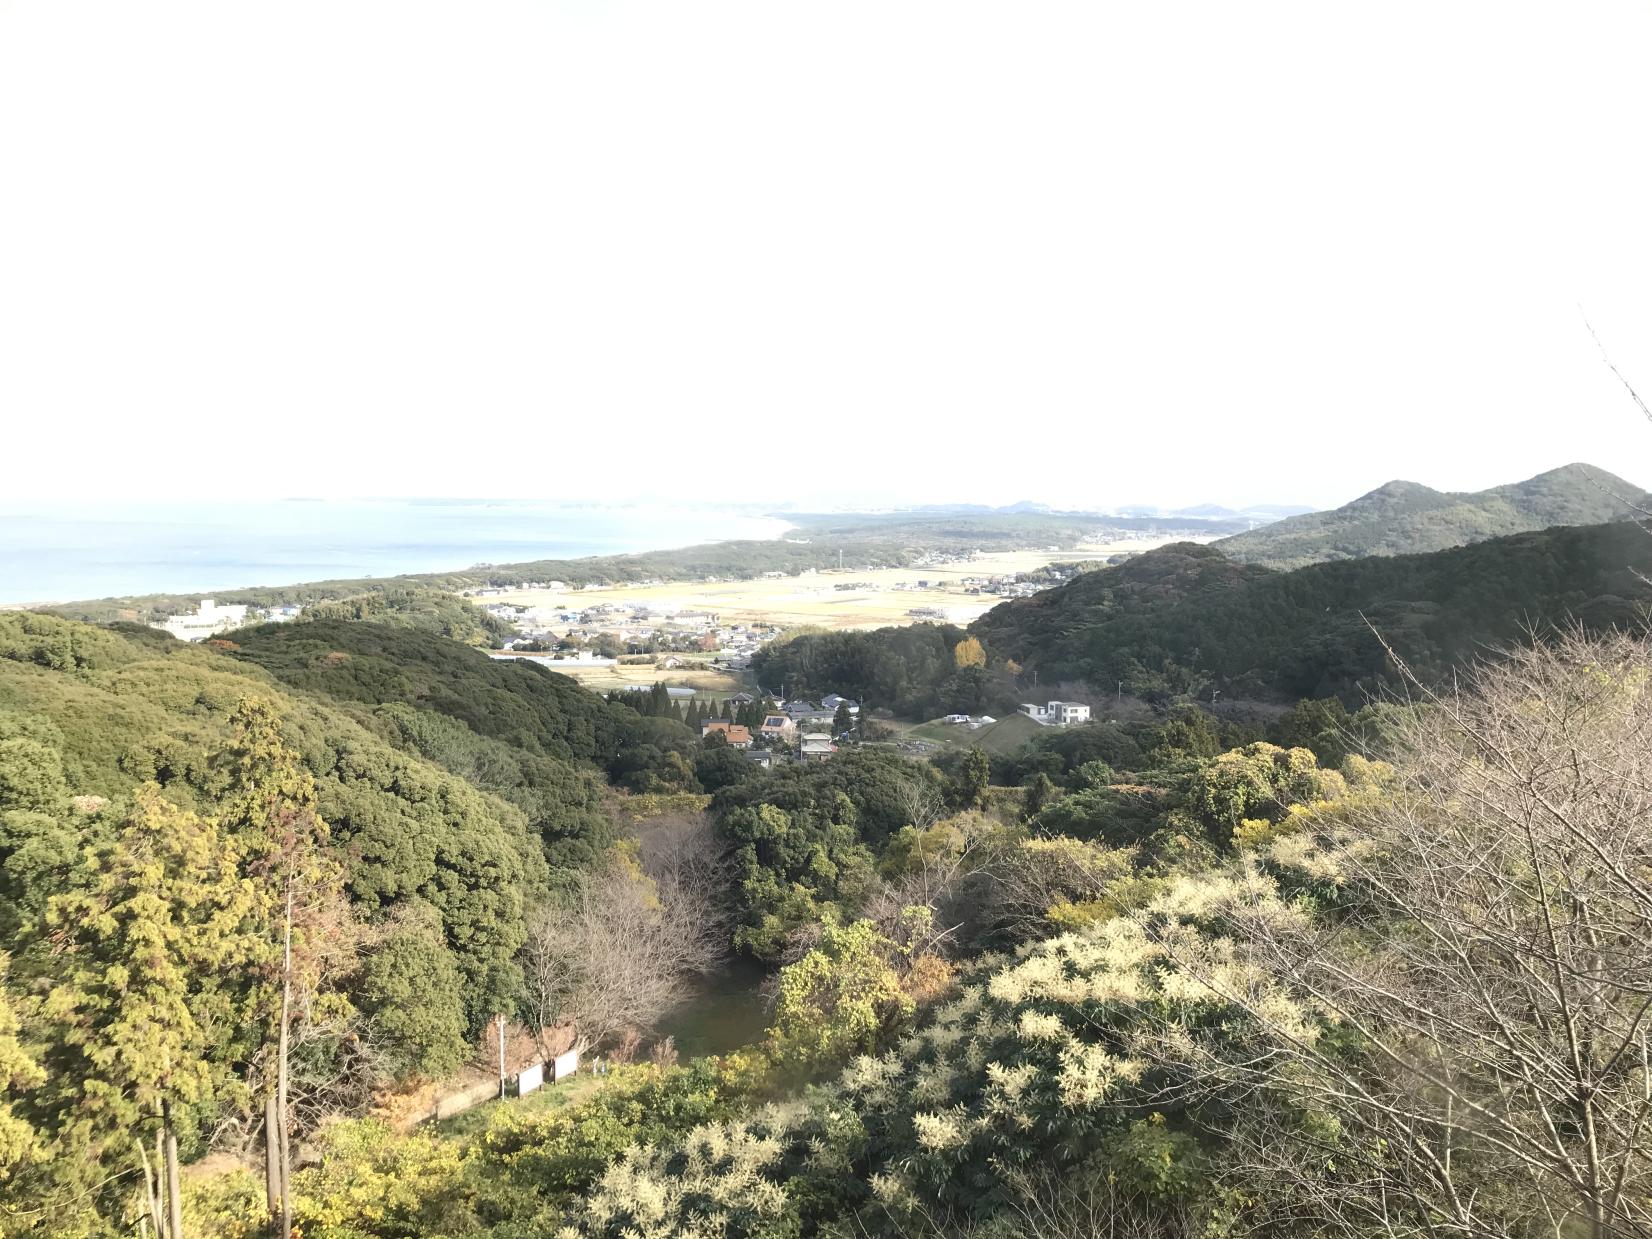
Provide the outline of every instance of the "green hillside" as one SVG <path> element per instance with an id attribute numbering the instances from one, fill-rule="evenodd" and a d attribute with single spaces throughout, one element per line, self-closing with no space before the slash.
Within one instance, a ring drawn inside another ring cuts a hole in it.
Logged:
<path id="1" fill-rule="evenodd" d="M 1143 695 L 1204 694 L 1211 686 L 1233 694 L 1271 694 L 1297 698 L 1361 693 L 1388 675 L 1387 643 L 1424 678 L 1438 680 L 1464 660 L 1520 638 L 1529 630 L 1575 621 L 1592 628 L 1644 626 L 1642 608 L 1652 595 L 1640 573 L 1652 572 L 1652 537 L 1632 523 L 1529 532 L 1430 554 L 1370 558 L 1322 564 L 1285 572 L 1232 561 L 1217 547 L 1175 543 L 1112 569 L 1082 575 L 1063 587 L 998 606 L 972 627 L 998 659 L 1012 659 L 1045 682 L 1069 679 L 1124 686 Z"/>
<path id="2" fill-rule="evenodd" d="M 475 732 L 531 754 L 607 765 L 618 751 L 625 728 L 635 721 L 635 713 L 611 705 L 579 687 L 572 679 L 548 671 L 531 660 L 494 658 L 433 633 L 341 618 L 294 624 L 269 624 L 233 633 L 232 657 L 259 666 L 287 685 L 341 701 L 372 706 L 401 704 L 456 720 Z"/>
<path id="3" fill-rule="evenodd" d="M 1297 515 L 1214 543 L 1232 560 L 1287 569 L 1317 563 L 1369 556 L 1411 554 L 1441 550 L 1506 535 L 1552 527 L 1597 524 L 1626 519 L 1643 494 L 1639 487 L 1588 464 L 1573 463 L 1517 483 L 1470 493 L 1441 492 L 1413 482 L 1392 481 L 1335 510 Z"/>
<path id="4" fill-rule="evenodd" d="M 1467 659 L 1545 626 L 1577 621 L 1591 628 L 1638 628 L 1652 592 L 1640 574 L 1652 572 L 1652 537 L 1632 522 L 1529 532 L 1428 554 L 1361 558 L 1282 571 L 1232 560 L 1216 545 L 1174 544 L 1080 576 L 1059 587 L 998 605 L 965 630 L 939 624 L 807 635 L 765 649 L 753 664 L 762 685 L 806 685 L 810 692 L 842 692 L 917 720 L 950 712 L 1001 713 L 1034 688 L 1076 680 L 1158 701 L 1211 694 L 1291 698 L 1339 695 L 1355 700 L 1393 675 L 1385 641 L 1424 678 L 1441 679 Z M 987 665 L 958 666 L 953 652 L 967 634 L 985 643 Z"/>
<path id="5" fill-rule="evenodd" d="M 516 634 L 513 626 L 455 594 L 421 587 L 387 589 L 307 606 L 297 619 L 300 624 L 327 621 L 369 621 L 394 627 L 408 628 L 476 646 L 497 646 Z"/>
<path id="6" fill-rule="evenodd" d="M 1031 741 L 1046 733 L 1046 729 L 1025 714 L 1015 712 L 1006 714 L 995 722 L 975 730 L 935 720 L 921 724 L 907 732 L 908 736 L 951 748 L 980 748 L 992 755 L 1007 756 L 1020 752 Z"/>
<path id="7" fill-rule="evenodd" d="M 332 844 L 347 866 L 346 884 L 352 909 L 367 922 L 409 914 L 414 907 L 434 912 L 465 985 L 465 1022 L 486 1019 L 522 939 L 524 906 L 550 879 L 543 850 L 521 811 L 416 755 L 400 750 L 343 711 L 285 688 L 266 672 L 199 647 L 96 628 L 45 616 L 20 613 L 0 616 L 0 746 L 7 747 L 4 785 L 28 777 L 62 788 L 65 797 L 98 797 L 60 815 L 55 809 L 24 827 L 10 818 L 0 858 L 40 855 L 51 838 L 67 845 L 57 860 L 66 864 L 86 841 L 106 835 L 130 806 L 135 785 L 152 779 L 169 801 L 186 809 L 210 810 L 224 793 L 228 779 L 222 756 L 232 742 L 232 715 L 244 698 L 270 701 L 290 742 L 317 783 L 319 813 L 330 824 Z M 51 880 L 39 873 L 24 889 L 6 882 L 12 901 L 42 898 Z"/>

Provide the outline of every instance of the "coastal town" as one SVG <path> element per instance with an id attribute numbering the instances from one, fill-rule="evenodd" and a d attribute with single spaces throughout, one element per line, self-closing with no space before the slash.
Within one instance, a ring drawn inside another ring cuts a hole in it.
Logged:
<path id="1" fill-rule="evenodd" d="M 581 668 L 650 656 L 662 672 L 692 666 L 736 673 L 746 670 L 758 647 L 788 631 L 808 627 L 865 628 L 926 622 L 967 624 L 998 603 L 1059 585 L 1091 566 L 1117 562 L 1163 540 L 1133 537 L 1097 546 L 1006 552 L 930 552 L 905 567 L 768 572 L 749 578 L 704 577 L 690 582 L 648 578 L 614 583 L 573 585 L 553 579 L 509 587 L 481 587 L 462 591 L 463 597 L 514 631 L 498 648 L 511 653 L 540 655 Z M 299 606 L 257 607 L 204 599 L 195 611 L 170 615 L 154 624 L 182 640 L 199 641 L 253 622 L 290 622 L 302 613 Z"/>

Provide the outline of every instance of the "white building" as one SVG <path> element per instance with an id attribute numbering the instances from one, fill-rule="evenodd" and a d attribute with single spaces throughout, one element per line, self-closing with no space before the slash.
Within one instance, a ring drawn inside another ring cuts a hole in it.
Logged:
<path id="1" fill-rule="evenodd" d="M 1087 705 L 1071 702 L 1051 701 L 1042 706 L 1032 703 L 1021 704 L 1020 711 L 1042 725 L 1051 726 L 1064 726 L 1089 722 L 1091 717 L 1091 708 Z"/>
<path id="2" fill-rule="evenodd" d="M 189 615 L 175 615 L 156 625 L 182 641 L 200 641 L 219 633 L 245 625 L 248 606 L 238 604 L 219 607 L 213 598 L 200 600 L 197 613 Z"/>
<path id="3" fill-rule="evenodd" d="M 826 760 L 837 751 L 829 736 L 822 734 L 807 734 L 802 737 L 799 754 L 800 760 L 815 761 Z"/>

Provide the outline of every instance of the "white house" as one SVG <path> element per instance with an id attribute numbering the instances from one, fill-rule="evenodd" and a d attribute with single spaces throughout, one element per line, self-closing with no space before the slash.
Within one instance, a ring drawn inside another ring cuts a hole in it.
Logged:
<path id="1" fill-rule="evenodd" d="M 1089 722 L 1091 717 L 1091 708 L 1087 705 L 1071 702 L 1051 701 L 1042 706 L 1032 703 L 1021 704 L 1020 711 L 1042 725 L 1051 726 L 1064 726 Z"/>
<path id="2" fill-rule="evenodd" d="M 829 736 L 821 734 L 809 734 L 802 737 L 799 756 L 803 760 L 819 761 L 828 759 L 837 750 Z"/>

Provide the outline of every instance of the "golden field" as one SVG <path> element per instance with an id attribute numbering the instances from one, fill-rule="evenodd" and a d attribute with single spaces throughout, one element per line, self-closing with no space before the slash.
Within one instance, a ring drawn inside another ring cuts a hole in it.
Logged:
<path id="1" fill-rule="evenodd" d="M 1144 551 L 1174 539 L 1165 538 L 1122 541 L 1054 551 L 991 552 L 942 566 L 809 572 L 793 577 L 716 582 L 671 582 L 642 586 L 591 587 L 580 590 L 516 590 L 489 597 L 486 601 L 526 606 L 581 610 L 603 602 L 621 606 L 643 605 L 658 611 L 699 610 L 714 612 L 722 623 L 771 624 L 785 628 L 812 626 L 834 629 L 861 629 L 915 622 L 909 610 L 933 607 L 953 623 L 966 624 L 1003 600 L 992 594 L 967 594 L 963 578 L 1018 574 L 1056 563 L 1103 559 L 1125 551 Z M 835 586 L 852 582 L 861 588 L 838 590 Z M 928 588 L 915 588 L 918 581 L 928 581 Z"/>

